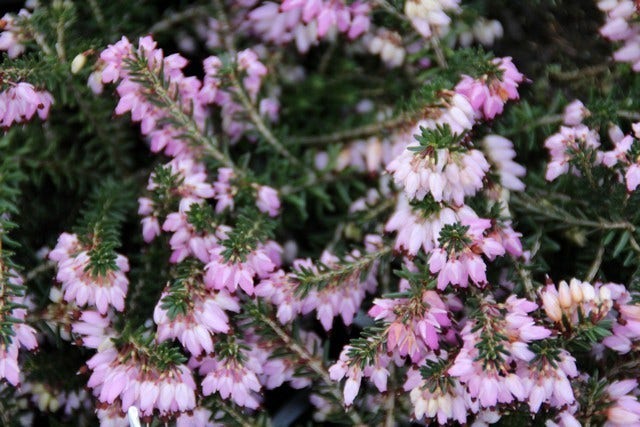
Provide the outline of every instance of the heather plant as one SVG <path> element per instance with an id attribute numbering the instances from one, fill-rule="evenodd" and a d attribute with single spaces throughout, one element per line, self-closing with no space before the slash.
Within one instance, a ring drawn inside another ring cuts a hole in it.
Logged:
<path id="1" fill-rule="evenodd" d="M 633 0 L 565 1 L 455 0 L 230 0 L 161 2 L 38 0 L 9 6 L 0 23 L 0 425 L 157 426 L 450 425 L 640 426 L 640 194 L 640 5 Z"/>

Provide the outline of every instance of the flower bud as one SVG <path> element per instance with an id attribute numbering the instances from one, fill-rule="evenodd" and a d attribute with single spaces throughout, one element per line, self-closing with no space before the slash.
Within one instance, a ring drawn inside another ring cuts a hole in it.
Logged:
<path id="1" fill-rule="evenodd" d="M 561 281 L 558 287 L 558 299 L 561 307 L 566 308 L 571 307 L 572 303 L 572 299 L 570 289 L 566 281 Z"/>
<path id="2" fill-rule="evenodd" d="M 583 299 L 585 302 L 592 301 L 595 299 L 595 291 L 594 287 L 590 284 L 585 282 L 586 283 L 582 283 L 582 287 L 581 285 L 582 291 Z"/>
<path id="3" fill-rule="evenodd" d="M 583 298 L 583 295 L 580 281 L 576 279 L 572 279 L 570 282 L 570 289 L 572 298 L 574 303 L 578 304 L 582 302 Z"/>
<path id="4" fill-rule="evenodd" d="M 542 297 L 543 307 L 547 315 L 552 321 L 556 322 L 560 322 L 562 318 L 562 311 L 558 302 L 558 298 L 550 292 L 543 292 Z"/>
<path id="5" fill-rule="evenodd" d="M 599 295 L 600 299 L 603 303 L 611 300 L 611 292 L 609 288 L 605 286 L 604 286 L 599 289 Z"/>
<path id="6" fill-rule="evenodd" d="M 73 74 L 77 74 L 84 66 L 86 64 L 87 58 L 83 53 L 80 54 L 76 55 L 71 64 L 71 73 Z"/>

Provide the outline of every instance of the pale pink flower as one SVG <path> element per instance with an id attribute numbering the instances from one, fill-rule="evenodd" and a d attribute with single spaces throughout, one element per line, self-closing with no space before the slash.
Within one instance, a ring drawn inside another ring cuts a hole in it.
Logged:
<path id="1" fill-rule="evenodd" d="M 201 362 L 197 362 L 192 358 L 192 363 L 197 364 L 200 374 L 205 376 L 202 383 L 202 389 L 203 395 L 207 396 L 218 392 L 223 399 L 229 399 L 239 406 L 255 409 L 260 405 L 260 397 L 261 385 L 256 375 L 261 373 L 262 369 L 259 365 L 251 364 L 251 360 L 247 361 L 251 366 L 234 359 L 229 359 L 214 357 L 207 357 Z"/>
<path id="2" fill-rule="evenodd" d="M 256 204 L 259 210 L 264 213 L 267 213 L 269 216 L 274 217 L 278 215 L 280 207 L 280 202 L 277 191 L 271 187 L 265 186 L 259 186 L 257 193 L 257 197 Z"/>
<path id="3" fill-rule="evenodd" d="M 349 277 L 342 277 L 338 283 L 329 283 L 318 289 L 314 288 L 303 298 L 301 309 L 303 315 L 315 310 L 317 318 L 327 332 L 332 329 L 334 317 L 340 316 L 346 326 L 351 325 L 364 299 L 367 292 L 373 293 L 377 286 L 376 274 L 378 263 L 377 261 L 371 265 L 367 275 L 361 280 L 361 270 L 354 271 Z M 294 269 L 299 271 L 303 268 L 319 274 L 318 266 L 313 264 L 309 259 L 303 260 L 299 259 L 293 262 Z M 329 268 L 336 266 L 340 260 L 328 251 L 324 251 L 320 259 L 320 263 Z M 345 257 L 345 262 L 355 262 L 362 256 L 359 251 L 355 250 Z M 377 245 L 370 245 L 366 250 L 373 251 L 377 250 Z"/>
<path id="4" fill-rule="evenodd" d="M 458 0 L 409 0 L 405 2 L 404 10 L 405 14 L 410 20 L 414 28 L 425 38 L 436 37 L 443 37 L 448 33 L 451 22 L 451 17 L 446 13 L 453 14 L 458 14 L 461 10 Z"/>
<path id="5" fill-rule="evenodd" d="M 429 252 L 439 245 L 438 241 L 442 228 L 448 224 L 453 224 L 467 218 L 472 219 L 477 217 L 474 211 L 466 205 L 454 209 L 447 207 L 440 207 L 436 212 L 421 212 L 410 205 L 406 197 L 400 195 L 395 211 L 385 225 L 385 232 L 397 231 L 395 250 L 403 251 L 412 256 L 416 255 L 421 247 L 425 252 Z"/>
<path id="6" fill-rule="evenodd" d="M 482 141 L 482 145 L 489 161 L 494 165 L 500 177 L 500 183 L 504 188 L 515 191 L 523 191 L 525 186 L 521 179 L 526 173 L 525 167 L 515 162 L 516 153 L 513 147 L 513 143 L 509 140 L 499 135 L 488 135 Z"/>
<path id="7" fill-rule="evenodd" d="M 24 44 L 27 40 L 27 31 L 21 31 L 21 22 L 31 18 L 31 13 L 25 9 L 21 9 L 17 15 L 6 13 L 0 21 L 2 24 L 2 31 L 0 34 L 0 51 L 6 51 L 9 58 L 13 59 L 22 54 L 27 49 Z"/>
<path id="8" fill-rule="evenodd" d="M 124 309 L 124 300 L 127 292 L 129 281 L 125 274 L 129 271 L 128 259 L 117 253 L 115 260 L 115 268 L 108 271 L 103 275 L 94 275 L 90 267 L 90 250 L 79 244 L 76 236 L 64 233 L 60 236 L 57 247 L 49 254 L 50 259 L 57 261 L 57 281 L 62 284 L 62 289 L 65 301 L 73 301 L 79 306 L 91 305 L 96 307 L 101 314 L 105 314 L 110 305 L 120 312 Z"/>
<path id="9" fill-rule="evenodd" d="M 391 299 L 375 299 L 373 307 L 369 311 L 369 315 L 376 320 L 383 320 L 389 323 L 386 333 L 387 337 L 386 346 L 388 352 L 397 351 L 400 356 L 409 356 L 415 362 L 421 359 L 432 350 L 438 350 L 440 346 L 440 337 L 443 333 L 443 329 L 452 326 L 448 315 L 449 310 L 435 291 L 425 291 L 420 302 L 421 312 L 416 312 L 415 308 L 416 302 L 405 298 Z"/>
<path id="10" fill-rule="evenodd" d="M 544 145 L 549 151 L 551 159 L 547 167 L 545 178 L 549 181 L 553 181 L 559 176 L 566 173 L 570 170 L 571 163 L 576 153 L 586 153 L 593 152 L 596 154 L 594 160 L 594 165 L 602 163 L 602 153 L 596 150 L 600 147 L 599 137 L 597 133 L 583 125 L 579 125 L 574 127 L 568 127 L 562 126 L 559 132 L 547 138 Z M 574 168 L 572 173 L 579 175 L 578 171 Z"/>
<path id="11" fill-rule="evenodd" d="M 207 287 L 219 290 L 226 288 L 229 292 L 235 292 L 238 286 L 249 295 L 254 295 L 254 278 L 266 278 L 278 267 L 264 250 L 264 247 L 259 247 L 247 254 L 243 260 L 239 259 L 233 259 L 225 260 L 223 253 L 225 247 L 218 247 L 210 251 L 210 260 L 205 267 L 206 272 L 204 280 Z"/>
<path id="12" fill-rule="evenodd" d="M 178 338 L 183 347 L 189 351 L 192 355 L 197 356 L 204 352 L 205 354 L 212 353 L 214 349 L 212 335 L 219 333 L 229 333 L 229 320 L 225 311 L 239 312 L 240 308 L 237 299 L 229 294 L 226 290 L 214 291 L 206 289 L 202 286 L 186 284 L 190 301 L 187 313 L 178 313 L 172 320 L 164 306 L 164 299 L 170 290 L 164 292 L 155 308 L 153 317 L 154 321 L 158 326 L 157 339 L 160 342 L 173 338 Z"/>
<path id="13" fill-rule="evenodd" d="M 568 126 L 576 126 L 582 123 L 584 118 L 590 115 L 589 111 L 580 100 L 574 100 L 565 107 L 563 114 L 563 123 Z"/>
<path id="14" fill-rule="evenodd" d="M 609 398 L 612 404 L 606 411 L 607 419 L 605 426 L 610 427 L 635 426 L 640 424 L 640 402 L 638 401 L 637 394 L 638 384 L 636 379 L 629 379 L 621 381 L 615 381 L 609 384 L 606 389 Z"/>
<path id="15" fill-rule="evenodd" d="M 504 104 L 509 100 L 519 99 L 518 88 L 519 84 L 524 81 L 524 77 L 517 69 L 509 56 L 504 58 L 495 58 L 493 62 L 502 72 L 502 77 L 492 76 L 486 76 L 476 79 L 465 75 L 455 88 L 456 92 L 467 97 L 476 113 L 476 117 L 482 117 L 487 120 L 491 120 L 503 112 Z"/>

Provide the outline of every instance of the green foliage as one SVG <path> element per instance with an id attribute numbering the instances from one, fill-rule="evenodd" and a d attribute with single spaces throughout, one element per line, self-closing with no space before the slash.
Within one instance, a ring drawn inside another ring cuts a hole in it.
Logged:
<path id="1" fill-rule="evenodd" d="M 362 369 L 375 363 L 378 355 L 382 353 L 385 346 L 387 325 L 382 322 L 376 322 L 376 324 L 363 329 L 359 337 L 351 340 L 349 344 L 351 347 L 347 353 L 351 364 L 357 365 Z"/>
<path id="2" fill-rule="evenodd" d="M 109 271 L 117 270 L 115 249 L 120 246 L 120 226 L 125 219 L 127 210 L 131 208 L 132 200 L 132 194 L 113 181 L 106 181 L 102 186 L 96 189 L 90 198 L 85 209 L 81 213 L 82 222 L 76 229 L 80 241 L 88 247 L 90 260 L 88 268 L 94 277 L 105 277 Z"/>
<path id="3" fill-rule="evenodd" d="M 407 148 L 418 153 L 428 150 L 428 153 L 432 154 L 436 163 L 438 162 L 437 151 L 435 150 L 443 149 L 447 149 L 451 151 L 461 151 L 463 148 L 460 143 L 465 139 L 465 134 L 456 134 L 452 133 L 450 125 L 446 124 L 442 125 L 437 125 L 435 129 L 428 129 L 420 126 L 421 135 L 414 135 L 414 138 L 418 141 L 419 145 L 414 147 Z"/>
<path id="4" fill-rule="evenodd" d="M 226 261 L 236 262 L 240 261 L 244 262 L 249 254 L 256 249 L 258 244 L 272 238 L 275 226 L 275 222 L 263 214 L 252 208 L 247 208 L 238 212 L 237 219 L 235 226 L 228 236 L 229 237 L 221 242 L 225 249 L 222 253 Z"/>

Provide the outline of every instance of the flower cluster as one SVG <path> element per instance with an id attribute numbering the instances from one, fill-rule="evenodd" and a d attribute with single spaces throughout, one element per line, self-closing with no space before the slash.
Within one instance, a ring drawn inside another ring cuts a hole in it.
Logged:
<path id="1" fill-rule="evenodd" d="M 4 379 L 14 386 L 17 386 L 20 382 L 20 367 L 18 363 L 19 349 L 24 348 L 28 350 L 34 350 L 38 345 L 36 337 L 36 331 L 24 322 L 27 314 L 24 297 L 17 293 L 13 295 L 4 295 L 0 296 L 0 304 L 2 304 L 2 310 L 0 310 L 0 315 L 3 321 L 11 319 L 16 323 L 8 323 L 11 333 L 10 340 L 4 339 L 0 339 L 0 380 Z M 11 286 L 18 288 L 23 288 L 23 279 L 14 272 L 12 272 L 8 282 Z"/>
<path id="2" fill-rule="evenodd" d="M 113 265 L 104 272 L 98 271 L 91 264 L 92 248 L 83 244 L 75 234 L 63 233 L 58 240 L 58 244 L 49 255 L 49 259 L 56 262 L 58 271 L 56 279 L 61 283 L 65 301 L 74 301 L 80 307 L 87 305 L 95 306 L 101 314 L 105 314 L 110 305 L 120 312 L 124 309 L 124 301 L 128 288 L 129 282 L 125 274 L 129 269 L 128 259 L 116 253 Z"/>
<path id="3" fill-rule="evenodd" d="M 475 79 L 469 76 L 464 76 L 455 88 L 456 92 L 465 95 L 468 99 L 476 113 L 476 117 L 481 117 L 487 120 L 492 120 L 498 115 L 502 114 L 504 108 L 504 104 L 509 100 L 519 99 L 518 88 L 519 84 L 523 82 L 524 76 L 517 70 L 510 57 L 505 58 L 497 58 L 492 61 L 496 68 L 495 75 L 485 75 L 478 79 Z"/>
<path id="4" fill-rule="evenodd" d="M 53 103 L 53 98 L 49 92 L 40 90 L 36 90 L 32 84 L 24 82 L 20 82 L 9 86 L 7 90 L 0 92 L 0 127 L 7 128 L 16 123 L 22 123 L 30 120 L 36 113 L 40 119 L 46 119 L 49 114 L 50 107 Z"/>
<path id="5" fill-rule="evenodd" d="M 605 23 L 600 29 L 600 33 L 605 37 L 613 41 L 622 43 L 624 45 L 615 52 L 613 56 L 616 61 L 630 63 L 634 71 L 640 71 L 640 26 L 637 22 L 638 11 L 636 3 L 631 0 L 599 0 L 598 7 L 606 14 Z"/>
<path id="6" fill-rule="evenodd" d="M 591 322 L 596 323 L 606 317 L 613 306 L 612 290 L 620 285 L 596 283 L 595 286 L 589 283 L 580 281 L 574 277 L 569 284 L 565 281 L 561 281 L 557 287 L 551 283 L 546 286 L 541 292 L 541 297 L 544 309 L 548 317 L 554 322 L 561 324 L 564 318 L 571 325 L 575 325 L 582 319 L 588 318 Z"/>
<path id="7" fill-rule="evenodd" d="M 609 62 L 601 39 L 569 33 L 601 25 L 601 13 L 591 7 L 576 15 L 573 4 L 518 5 L 527 23 L 504 0 L 464 2 L 457 0 L 362 1 L 358 0 L 219 0 L 207 5 L 176 5 L 176 14 L 155 3 L 143 13 L 131 6 L 127 21 L 119 13 L 124 0 L 112 4 L 29 0 L 28 10 L 1 19 L 0 126 L 5 131 L 0 162 L 0 418 L 33 424 L 47 417 L 51 424 L 219 426 L 223 425 L 333 423 L 348 425 L 485 425 L 528 421 L 553 426 L 640 424 L 639 386 L 640 312 L 638 285 L 640 242 L 640 125 L 637 107 L 640 49 L 637 1 L 599 0 L 607 19 L 600 34 L 623 45 Z M 541 47 L 550 68 L 517 51 L 518 46 Z M 306 389 L 282 407 L 276 398 L 291 390 Z M 72 233 L 59 231 L 73 226 L 66 212 L 80 212 Z M 163 51 L 168 35 L 181 53 Z M 569 43 L 584 38 L 588 56 Z M 52 206 L 45 210 L 30 205 L 31 198 Z M 566 16 L 592 20 L 563 23 Z M 552 283 L 559 274 L 575 278 Z M 567 93 L 585 100 L 564 101 Z M 540 19 L 540 31 L 528 25 Z"/>
<path id="8" fill-rule="evenodd" d="M 315 0 L 306 1 L 298 0 L 285 0 L 280 4 L 273 2 L 267 2 L 248 13 L 252 24 L 251 29 L 266 41 L 281 44 L 285 44 L 295 40 L 296 46 L 300 52 L 307 52 L 309 48 L 320 40 L 336 33 L 344 33 L 351 39 L 357 38 L 369 29 L 370 23 L 369 13 L 371 7 L 365 2 L 356 1 L 348 5 L 342 0 L 337 1 Z"/>
<path id="9" fill-rule="evenodd" d="M 612 168 L 619 168 L 626 184 L 627 190 L 631 192 L 637 189 L 640 184 L 640 164 L 638 161 L 638 151 L 640 148 L 638 141 L 638 135 L 640 135 L 640 123 L 635 123 L 633 126 L 634 135 L 624 135 L 619 128 L 612 128 L 610 132 L 610 136 L 615 145 L 613 150 L 605 152 L 602 157 L 602 163 L 606 166 Z"/>
<path id="10" fill-rule="evenodd" d="M 485 219 L 464 220 L 459 224 L 447 225 L 441 230 L 439 239 L 440 247 L 432 249 L 429 259 L 429 268 L 431 273 L 437 273 L 439 289 L 445 289 L 448 284 L 456 285 L 462 287 L 467 287 L 470 281 L 479 286 L 484 286 L 486 282 L 486 265 L 479 254 L 484 254 L 490 261 L 505 254 L 505 249 L 499 237 L 495 238 L 486 232 L 491 228 L 491 222 Z"/>
<path id="11" fill-rule="evenodd" d="M 405 3 L 404 11 L 407 17 L 410 19 L 413 26 L 419 34 L 426 38 L 437 37 L 443 37 L 448 33 L 451 19 L 447 13 L 460 13 L 460 0 L 410 0 Z"/>
<path id="12" fill-rule="evenodd" d="M 580 175 L 579 169 L 575 168 L 571 168 L 572 164 L 579 164 L 586 161 L 589 167 L 594 164 L 598 164 L 602 162 L 602 153 L 598 150 L 600 143 L 598 134 L 584 125 L 581 124 L 571 127 L 562 126 L 559 132 L 547 138 L 544 144 L 549 151 L 551 159 L 547 167 L 545 178 L 549 181 L 553 181 L 559 176 L 567 173 L 571 170 L 575 175 Z"/>
<path id="13" fill-rule="evenodd" d="M 27 20 L 31 17 L 31 13 L 26 9 L 21 9 L 17 15 L 6 13 L 0 20 L 0 30 L 3 30 L 0 34 L 0 51 L 6 51 L 9 58 L 15 58 L 21 55 L 26 50 L 25 41 L 28 40 L 24 31 L 21 27 L 20 22 L 23 20 Z"/>
<path id="14" fill-rule="evenodd" d="M 143 416 L 149 417 L 156 412 L 165 417 L 169 415 L 194 409 L 195 405 L 195 393 L 196 385 L 190 370 L 184 365 L 177 364 L 169 368 L 159 369 L 149 362 L 145 356 L 136 351 L 135 344 L 133 348 L 126 346 L 120 351 L 114 347 L 100 349 L 92 358 L 87 361 L 87 366 L 92 372 L 87 385 L 93 390 L 94 395 L 102 403 L 112 405 L 116 402 L 123 412 L 127 408 L 134 406 L 138 408 Z"/>

